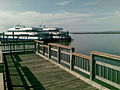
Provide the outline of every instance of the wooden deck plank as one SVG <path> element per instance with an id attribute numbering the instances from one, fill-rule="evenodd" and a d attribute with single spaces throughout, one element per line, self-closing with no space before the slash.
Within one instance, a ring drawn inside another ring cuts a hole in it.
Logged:
<path id="1" fill-rule="evenodd" d="M 70 74 L 51 63 L 41 57 L 34 54 L 30 55 L 32 56 L 32 60 L 31 58 L 30 62 L 26 63 L 24 61 L 28 60 L 29 60 L 29 59 L 28 55 L 19 55 L 21 59 L 22 58 L 23 60 L 23 62 L 20 63 L 23 64 L 29 68 L 38 80 L 42 83 L 46 90 L 47 89 L 53 89 L 57 90 L 59 89 L 63 90 L 70 89 L 87 90 L 91 90 L 90 89 L 92 90 L 97 89 L 93 87 L 84 82 L 78 78 L 77 78 L 74 76 Z M 29 63 L 33 61 L 34 61 L 34 63 Z"/>
<path id="2" fill-rule="evenodd" d="M 28 82 L 32 85 L 29 85 L 30 90 L 31 89 L 40 90 L 95 90 L 97 89 L 88 84 L 78 78 L 67 72 L 63 70 L 57 66 L 56 66 L 43 58 L 35 54 L 25 54 L 19 55 L 15 54 L 17 55 L 13 55 L 15 63 L 17 62 L 24 74 L 24 77 L 28 78 L 27 79 L 26 83 L 27 82 Z M 23 81 L 22 83 L 24 84 Z"/>

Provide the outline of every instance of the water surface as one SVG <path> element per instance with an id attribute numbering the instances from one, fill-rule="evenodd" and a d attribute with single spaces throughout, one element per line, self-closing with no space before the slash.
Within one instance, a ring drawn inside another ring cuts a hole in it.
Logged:
<path id="1" fill-rule="evenodd" d="M 71 34 L 71 36 L 73 39 L 74 40 L 70 43 L 70 47 L 71 46 L 75 47 L 75 51 L 83 54 L 89 55 L 90 53 L 90 51 L 98 51 L 111 54 L 120 55 L 120 34 Z"/>

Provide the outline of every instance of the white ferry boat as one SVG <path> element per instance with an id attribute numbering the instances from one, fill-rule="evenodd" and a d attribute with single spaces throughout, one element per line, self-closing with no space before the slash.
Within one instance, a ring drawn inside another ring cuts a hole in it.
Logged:
<path id="1" fill-rule="evenodd" d="M 9 29 L 8 30 L 8 31 L 3 33 L 2 38 L 10 40 L 14 39 L 15 40 L 71 40 L 71 36 L 70 38 L 69 33 L 68 31 L 64 31 L 63 28 L 51 27 L 39 26 L 41 27 L 26 27 L 23 25 L 17 25 Z"/>

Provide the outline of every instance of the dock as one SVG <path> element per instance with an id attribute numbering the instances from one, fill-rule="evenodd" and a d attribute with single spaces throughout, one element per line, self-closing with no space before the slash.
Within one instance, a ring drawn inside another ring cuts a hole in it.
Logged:
<path id="1" fill-rule="evenodd" d="M 1 52 L 2 57 L 2 61 L 1 66 L 3 70 L 0 71 L 3 75 L 3 90 L 9 89 L 10 90 L 98 90 L 96 89 L 105 90 L 111 90 L 109 89 L 115 90 L 119 90 L 120 88 L 120 56 L 113 55 L 95 51 L 92 51 L 90 56 L 85 55 L 78 53 L 75 52 L 75 48 L 73 47 L 61 45 L 53 43 L 45 43 L 44 41 L 40 41 L 34 40 L 36 41 L 5 41 L 1 42 L 2 44 L 2 54 Z"/>
<path id="2" fill-rule="evenodd" d="M 41 57 L 36 54 L 13 54 L 11 55 L 6 55 L 6 60 L 8 64 L 8 68 L 10 72 L 9 74 L 10 74 L 11 83 L 10 88 L 13 88 L 13 90 L 32 90 L 97 90 L 94 87 L 86 83 L 78 78 L 63 70 L 57 66 Z"/>

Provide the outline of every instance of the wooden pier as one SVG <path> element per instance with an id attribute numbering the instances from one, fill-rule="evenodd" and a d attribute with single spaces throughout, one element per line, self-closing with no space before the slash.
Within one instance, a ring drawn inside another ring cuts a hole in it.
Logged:
<path id="1" fill-rule="evenodd" d="M 70 47 L 56 44 L 52 43 L 46 43 L 42 41 L 26 41 L 28 42 L 22 41 L 6 41 L 2 42 L 3 47 L 2 51 L 4 67 L 3 73 L 5 85 L 4 87 L 13 89 L 18 89 L 33 90 L 31 89 L 38 90 L 93 90 L 97 89 L 106 90 L 112 89 L 113 90 L 119 90 L 120 88 L 120 56 L 112 55 L 95 51 L 91 52 L 91 56 L 83 55 L 84 54 L 75 53 L 75 51 L 74 47 Z"/>
<path id="2" fill-rule="evenodd" d="M 6 61 L 8 64 L 9 73 L 11 81 L 11 85 L 9 85 L 9 88 L 12 88 L 14 90 L 33 90 L 95 90 L 97 89 L 88 84 L 76 77 L 63 70 L 57 66 L 48 61 L 41 57 L 35 54 L 9 54 L 4 57 L 6 57 Z"/>

